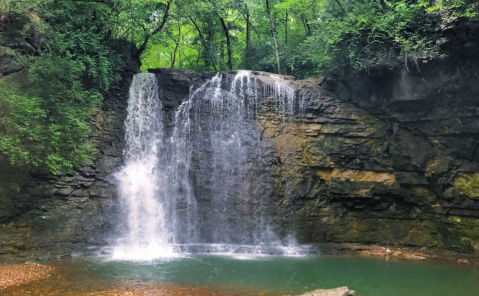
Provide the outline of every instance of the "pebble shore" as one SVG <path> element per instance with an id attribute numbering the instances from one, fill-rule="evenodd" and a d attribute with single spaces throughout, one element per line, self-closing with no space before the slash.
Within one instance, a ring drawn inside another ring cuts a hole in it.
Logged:
<path id="1" fill-rule="evenodd" d="M 54 268 L 50 266 L 45 265 L 41 265 L 33 263 L 25 263 L 27 264 L 0 265 L 0 290 L 11 287 L 13 287 L 49 277 L 53 274 Z"/>

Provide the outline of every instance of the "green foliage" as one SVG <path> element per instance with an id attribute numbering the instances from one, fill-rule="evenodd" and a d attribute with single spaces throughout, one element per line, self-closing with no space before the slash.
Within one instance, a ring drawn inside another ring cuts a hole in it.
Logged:
<path id="1" fill-rule="evenodd" d="M 122 66 L 121 56 L 112 46 L 110 31 L 105 17 L 109 11 L 103 6 L 87 3 L 75 3 L 71 1 L 53 1 L 37 2 L 31 0 L 23 2 L 24 6 L 15 6 L 17 13 L 22 13 L 32 19 L 25 26 L 42 27 L 35 33 L 44 32 L 48 35 L 48 43 L 23 62 L 28 69 L 26 85 L 20 90 L 12 83 L 3 82 L 0 91 L 0 103 L 6 112 L 0 117 L 4 129 L 0 133 L 0 151 L 7 155 L 13 164 L 29 167 L 34 166 L 46 167 L 55 173 L 62 171 L 70 171 L 84 161 L 90 159 L 93 152 L 87 141 L 90 132 L 89 111 L 99 107 L 104 92 L 120 78 L 118 72 Z M 15 38 L 24 38 L 24 34 Z"/>
<path id="2" fill-rule="evenodd" d="M 45 119 L 46 115 L 44 110 L 40 106 L 40 100 L 35 98 L 29 98 L 20 93 L 17 86 L 14 84 L 0 82 L 0 151 L 8 155 L 12 164 L 17 165 L 39 165 L 41 157 L 35 153 L 35 150 L 43 150 L 40 143 L 45 142 L 42 123 Z"/>
<path id="3" fill-rule="evenodd" d="M 420 3 L 425 7 L 427 7 L 427 12 L 433 12 L 442 10 L 447 9 L 453 11 L 454 15 L 462 17 L 478 17 L 479 2 L 472 0 L 439 0 L 435 1 L 433 5 L 429 6 L 430 1 L 420 0 Z"/>
<path id="4" fill-rule="evenodd" d="M 15 61 L 28 69 L 27 81 L 20 90 L 14 85 L 1 83 L 0 102 L 3 112 L 0 116 L 0 151 L 8 155 L 13 164 L 32 166 L 45 166 L 54 172 L 72 169 L 91 155 L 92 151 L 87 142 L 89 131 L 89 111 L 99 107 L 103 94 L 120 78 L 118 74 L 127 56 L 136 59 L 141 53 L 142 69 L 158 67 L 172 67 L 203 71 L 228 69 L 230 63 L 234 69 L 242 68 L 274 72 L 278 70 L 272 27 L 264 0 L 102 0 L 96 1 L 48 0 L 0 0 L 0 11 L 16 14 L 16 20 L 1 31 L 0 53 L 15 56 Z M 323 74 L 345 67 L 367 70 L 376 67 L 419 67 L 422 62 L 443 57 L 434 32 L 443 15 L 477 18 L 478 1 L 467 0 L 269 0 L 271 17 L 276 29 L 281 65 L 280 73 L 301 78 Z M 36 35 L 45 34 L 47 42 L 34 48 L 34 53 L 27 54 L 19 48 L 32 38 L 32 26 Z M 139 49 L 134 55 L 131 51 L 132 43 Z"/>
<path id="5" fill-rule="evenodd" d="M 94 90 L 84 90 L 81 80 L 82 71 L 77 62 L 56 56 L 52 57 L 47 56 L 37 59 L 30 67 L 28 75 L 29 81 L 29 87 L 22 93 L 15 84 L 3 82 L 0 85 L 0 104 L 5 113 L 0 117 L 0 125 L 4 128 L 0 133 L 0 151 L 8 155 L 12 164 L 26 166 L 41 166 L 49 168 L 54 173 L 61 171 L 70 171 L 82 161 L 89 160 L 93 151 L 86 142 L 90 129 L 88 122 L 88 109 L 97 107 L 101 101 L 101 94 Z"/>
<path id="6" fill-rule="evenodd" d="M 367 0 L 270 0 L 273 19 L 277 29 L 282 68 L 281 73 L 304 77 L 327 73 L 344 66 L 367 70 L 376 66 L 415 68 L 420 68 L 421 64 L 430 60 L 444 57 L 435 38 L 435 29 L 442 20 L 436 11 L 447 9 L 457 16 L 477 17 L 478 1 L 466 0 L 393 0 L 389 1 Z M 233 64 L 235 68 L 244 68 L 276 72 L 274 45 L 270 23 L 265 10 L 265 1 L 246 0 L 202 1 L 176 0 L 171 17 L 163 33 L 153 40 L 143 57 L 145 71 L 147 67 L 172 67 L 185 68 L 199 71 L 208 70 L 224 70 L 227 60 L 225 39 L 218 17 L 224 18 L 232 36 Z"/>
<path id="7" fill-rule="evenodd" d="M 433 25 L 425 19 L 423 6 L 419 4 L 411 4 L 403 1 L 387 2 L 383 5 L 378 1 L 361 0 L 355 2 L 350 7 L 346 7 L 347 11 L 342 11 L 337 9 L 330 12 L 326 11 L 325 16 L 315 23 L 319 27 L 305 43 L 304 48 L 310 58 L 321 66 L 323 70 L 330 71 L 345 65 L 349 65 L 354 68 L 365 69 L 379 65 L 388 66 L 396 66 L 399 62 L 404 61 L 406 66 L 411 61 L 417 66 L 418 61 L 426 61 L 439 55 L 439 49 L 432 37 Z"/>
<path id="8" fill-rule="evenodd" d="M 48 141 L 44 150 L 45 163 L 52 171 L 63 170 L 70 170 L 84 160 L 89 160 L 92 150 L 87 143 L 87 139 L 90 129 L 88 122 L 88 111 L 99 106 L 103 96 L 95 89 L 85 90 L 81 81 L 85 71 L 85 66 L 81 61 L 68 59 L 54 55 L 43 57 L 35 62 L 29 69 L 29 76 L 30 86 L 27 93 L 31 96 L 37 95 L 41 100 L 41 107 L 45 112 L 47 121 L 45 124 Z"/>

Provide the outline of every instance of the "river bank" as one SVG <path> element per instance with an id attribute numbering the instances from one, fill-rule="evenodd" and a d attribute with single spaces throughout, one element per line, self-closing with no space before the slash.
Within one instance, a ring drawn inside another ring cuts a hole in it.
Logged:
<path id="1" fill-rule="evenodd" d="M 34 263 L 26 263 L 23 264 L 0 265 L 0 296 L 4 289 L 15 287 L 35 281 L 47 278 L 53 274 L 55 270 L 53 267 L 46 265 L 42 265 Z"/>
<path id="2" fill-rule="evenodd" d="M 329 254 L 337 256 L 356 255 L 364 257 L 380 257 L 388 259 L 409 260 L 430 260 L 454 262 L 458 264 L 467 264 L 479 267 L 479 256 L 465 253 L 461 253 L 437 248 L 413 247 L 408 248 L 404 247 L 356 244 L 352 243 L 336 243 L 319 244 L 318 247 L 323 250 L 322 254 Z"/>

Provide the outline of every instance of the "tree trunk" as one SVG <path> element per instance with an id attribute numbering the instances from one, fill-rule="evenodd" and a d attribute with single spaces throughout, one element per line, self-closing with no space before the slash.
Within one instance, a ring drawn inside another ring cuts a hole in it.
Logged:
<path id="1" fill-rule="evenodd" d="M 181 40 L 181 27 L 179 21 L 178 23 L 178 40 L 175 42 L 176 44 L 173 54 L 173 57 L 170 65 L 171 67 L 169 68 L 174 68 L 174 66 L 176 59 L 176 55 L 179 45 L 179 44 Z M 181 58 L 179 55 L 180 61 L 179 68 L 181 68 Z"/>
<path id="2" fill-rule="evenodd" d="M 225 69 L 224 64 L 225 57 L 224 48 L 224 40 L 221 40 L 220 46 L 220 50 L 219 54 L 220 56 L 220 71 L 223 71 Z"/>
<path id="3" fill-rule="evenodd" d="M 285 16 L 285 45 L 287 44 L 288 40 L 288 12 L 286 9 Z"/>
<path id="4" fill-rule="evenodd" d="M 246 50 L 248 51 L 250 44 L 250 39 L 251 35 L 250 30 L 250 14 L 248 9 L 246 17 Z"/>
<path id="5" fill-rule="evenodd" d="M 274 41 L 275 43 L 275 47 L 277 62 L 278 74 L 280 74 L 280 70 L 281 68 L 280 66 L 279 49 L 278 43 L 276 30 L 269 5 L 269 0 L 266 0 L 266 11 L 269 17 L 272 29 Z"/>
<path id="6" fill-rule="evenodd" d="M 207 56 L 208 57 L 204 57 L 204 61 L 207 68 L 209 68 L 209 60 L 210 60 L 215 71 L 218 71 L 215 63 L 210 53 L 207 42 L 198 25 L 191 16 L 188 15 L 188 17 L 191 21 L 196 29 L 198 33 L 202 43 Z"/>
<path id="7" fill-rule="evenodd" d="M 175 47 L 174 52 L 172 54 L 170 61 L 170 68 L 174 68 L 174 65 L 176 61 L 176 54 L 178 47 L 178 42 Z"/>
<path id="8" fill-rule="evenodd" d="M 232 63 L 232 57 L 231 44 L 229 30 L 223 18 L 221 17 L 219 17 L 221 23 L 223 28 L 224 33 L 226 38 L 227 46 L 228 62 L 228 66 L 229 70 L 233 70 Z"/>
<path id="9" fill-rule="evenodd" d="M 312 35 L 311 30 L 311 28 L 304 14 L 301 14 L 301 18 L 306 32 L 306 34 L 308 37 Z"/>

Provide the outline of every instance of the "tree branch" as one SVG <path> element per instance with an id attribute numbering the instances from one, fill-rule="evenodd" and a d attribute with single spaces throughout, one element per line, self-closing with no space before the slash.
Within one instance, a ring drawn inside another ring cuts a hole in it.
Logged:
<path id="1" fill-rule="evenodd" d="M 339 6 L 344 13 L 345 13 L 345 10 L 339 1 L 340 0 L 335 0 L 335 1 Z"/>
<path id="2" fill-rule="evenodd" d="M 252 25 L 254 24 L 250 23 L 252 22 L 248 20 L 244 14 L 243 16 L 244 18 L 247 23 L 249 23 L 250 26 L 256 34 L 258 38 L 259 40 L 260 38 L 260 36 L 255 26 Z"/>
<path id="3" fill-rule="evenodd" d="M 277 34 L 275 26 L 271 12 L 269 4 L 269 0 L 266 0 L 266 11 L 269 17 L 271 25 L 273 35 L 275 46 L 275 50 L 277 61 L 278 74 L 280 74 L 280 68 L 281 70 L 280 64 L 279 49 L 277 37 Z"/>
<path id="4" fill-rule="evenodd" d="M 205 39 L 199 27 L 192 17 L 191 16 L 187 14 L 187 16 L 193 24 L 197 31 L 204 47 L 210 60 L 215 71 L 218 71 L 215 63 L 211 56 Z"/>
<path id="5" fill-rule="evenodd" d="M 228 64 L 229 70 L 233 70 L 232 61 L 231 43 L 230 39 L 229 30 L 223 18 L 218 14 L 217 14 L 219 18 L 225 35 L 227 43 L 228 62 Z"/>
<path id="6" fill-rule="evenodd" d="M 160 32 L 163 28 L 169 16 L 169 10 L 171 6 L 171 5 L 174 0 L 170 0 L 167 2 L 167 6 L 160 25 L 152 32 L 151 33 L 147 33 L 144 40 L 142 44 L 133 56 L 134 59 L 139 59 L 140 55 L 145 51 L 146 47 L 151 36 L 152 36 Z"/>

